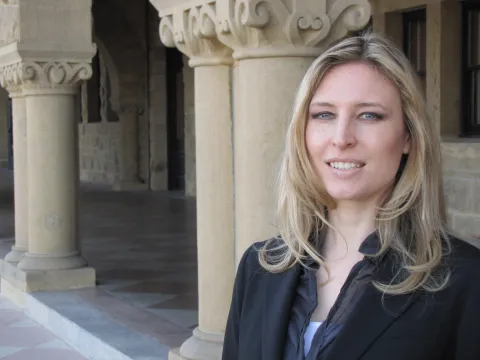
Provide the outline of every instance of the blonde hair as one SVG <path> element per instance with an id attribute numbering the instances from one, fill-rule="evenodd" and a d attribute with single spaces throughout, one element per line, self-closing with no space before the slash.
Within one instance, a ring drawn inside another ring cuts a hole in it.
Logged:
<path id="1" fill-rule="evenodd" d="M 343 39 L 330 47 L 313 62 L 300 85 L 297 93 L 292 116 L 286 135 L 286 146 L 278 179 L 277 192 L 277 214 L 281 241 L 272 238 L 259 252 L 259 259 L 263 268 L 271 272 L 282 272 L 310 257 L 323 266 L 325 262 L 316 250 L 312 239 L 326 226 L 332 228 L 327 219 L 326 210 L 335 207 L 335 202 L 323 188 L 311 164 L 305 142 L 305 133 L 309 105 L 316 90 L 328 70 L 340 64 L 359 61 L 371 64 L 395 84 L 400 92 L 406 128 L 411 138 L 411 150 L 402 163 L 394 188 L 378 210 L 376 220 L 376 228 L 381 245 L 378 255 L 391 250 L 395 256 L 399 271 L 389 284 L 374 282 L 379 290 L 389 294 L 405 294 L 415 290 L 438 291 L 447 286 L 450 275 L 448 269 L 437 271 L 450 247 L 449 237 L 451 232 L 447 227 L 442 180 L 442 166 L 440 141 L 436 124 L 427 114 L 424 96 L 418 79 L 409 61 L 399 49 L 387 39 L 377 34 L 369 33 Z"/>

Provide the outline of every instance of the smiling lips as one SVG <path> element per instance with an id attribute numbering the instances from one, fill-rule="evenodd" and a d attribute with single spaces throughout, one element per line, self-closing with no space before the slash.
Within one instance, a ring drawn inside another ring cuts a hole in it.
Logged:
<path id="1" fill-rule="evenodd" d="M 332 168 L 338 170 L 351 170 L 358 169 L 364 166 L 366 164 L 356 161 L 330 161 L 326 163 Z"/>

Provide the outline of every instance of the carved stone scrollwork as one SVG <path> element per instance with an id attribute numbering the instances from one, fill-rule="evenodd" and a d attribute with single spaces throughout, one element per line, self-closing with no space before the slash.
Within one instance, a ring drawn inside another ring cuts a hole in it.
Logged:
<path id="1" fill-rule="evenodd" d="M 24 94 L 41 93 L 39 94 L 52 93 L 76 93 L 78 84 L 82 81 L 89 79 L 92 75 L 92 68 L 90 64 L 86 62 L 79 63 L 22 61 L 17 63 L 6 65 L 0 68 L 0 85 L 10 91 L 21 88 Z"/>
<path id="2" fill-rule="evenodd" d="M 217 65 L 224 64 L 228 65 L 232 63 L 232 50 L 220 42 L 217 37 L 216 30 L 216 19 L 215 8 L 213 4 L 203 4 L 205 5 L 190 8 L 189 10 L 179 9 L 171 15 L 166 16 L 162 18 L 159 29 L 161 41 L 168 47 L 176 47 L 190 58 L 189 64 L 193 67 L 198 66 Z"/>
<path id="3" fill-rule="evenodd" d="M 344 36 L 350 31 L 358 30 L 367 24 L 371 13 L 371 7 L 368 0 L 337 0 L 333 1 L 319 0 L 224 0 L 216 2 L 218 38 L 234 50 L 233 58 L 238 59 L 256 57 L 300 56 L 315 56 L 319 55 L 332 37 L 338 38 Z"/>

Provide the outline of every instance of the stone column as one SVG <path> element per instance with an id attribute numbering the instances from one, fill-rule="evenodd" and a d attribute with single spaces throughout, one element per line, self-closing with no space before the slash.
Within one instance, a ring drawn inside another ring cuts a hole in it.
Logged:
<path id="1" fill-rule="evenodd" d="M 20 79 L 15 66 L 10 65 L 12 59 L 6 51 L 0 58 L 6 57 L 5 61 L 0 61 L 0 86 L 7 90 L 12 100 L 13 143 L 14 151 L 14 200 L 15 222 L 15 244 L 5 258 L 6 262 L 16 264 L 21 259 L 28 248 L 28 197 L 27 174 L 27 154 L 26 131 L 26 112 L 24 100 L 20 85 Z M 19 30 L 18 5 L 14 5 L 0 4 L 0 44 L 5 45 L 12 44 L 19 40 Z"/>
<path id="2" fill-rule="evenodd" d="M 461 95 L 462 72 L 461 67 L 461 47 L 462 17 L 462 4 L 458 2 L 440 2 L 426 5 L 427 28 L 426 41 L 426 66 L 428 70 L 426 76 L 426 96 L 429 113 L 436 121 L 441 135 L 451 135 L 456 136 L 460 133 Z M 451 54 L 458 54 L 456 57 Z"/>
<path id="3" fill-rule="evenodd" d="M 251 0 L 242 2 L 243 6 L 236 6 L 236 1 L 217 1 L 218 33 L 219 39 L 234 50 L 233 55 L 236 62 L 234 77 L 234 117 L 235 251 L 237 263 L 248 246 L 257 241 L 264 240 L 277 234 L 274 215 L 275 204 L 274 187 L 284 145 L 285 133 L 292 107 L 296 89 L 311 63 L 331 42 L 365 26 L 370 18 L 371 10 L 367 0 L 353 2 L 308 0 L 294 1 L 295 6 L 289 7 L 283 1 L 267 0 L 260 2 Z"/>
<path id="4" fill-rule="evenodd" d="M 88 79 L 91 75 L 91 66 L 86 63 L 74 64 L 70 63 L 28 62 L 19 63 L 23 77 L 27 80 L 23 87 L 27 117 L 29 121 L 27 135 L 28 180 L 29 198 L 28 215 L 29 251 L 18 264 L 19 268 L 25 270 L 60 270 L 86 267 L 86 260 L 80 255 L 77 218 L 78 175 L 78 143 L 77 124 L 75 120 L 75 96 L 78 90 L 78 81 Z"/>
<path id="5" fill-rule="evenodd" d="M 114 190 L 143 190 L 149 186 L 140 182 L 139 175 L 139 161 L 138 122 L 138 117 L 142 112 L 138 105 L 134 104 L 114 104 L 113 108 L 119 118 L 120 124 L 120 142 L 119 155 L 120 171 L 118 176 L 118 180 L 114 185 Z"/>
<path id="6" fill-rule="evenodd" d="M 91 61 L 96 48 L 92 43 L 91 1 L 62 2 L 60 7 L 58 0 L 22 0 L 20 6 L 17 1 L 9 4 L 9 18 L 13 18 L 12 33 L 7 42 L 1 41 L 4 46 L 0 51 L 1 81 L 20 88 L 24 97 L 25 115 L 28 120 L 27 139 L 27 163 L 28 217 L 28 251 L 20 260 L 17 266 L 6 261 L 0 261 L 2 281 L 2 293 L 19 301 L 19 294 L 33 291 L 76 288 L 95 285 L 95 270 L 87 267 L 86 261 L 80 254 L 78 226 L 78 141 L 75 100 L 80 83 L 90 78 L 92 74 Z M 4 24 L 4 11 L 0 11 L 0 24 Z M 21 101 L 17 100 L 18 112 L 22 112 Z"/>
<path id="7" fill-rule="evenodd" d="M 25 101 L 21 89 L 17 88 L 9 88 L 9 93 L 12 100 L 12 112 L 14 167 L 14 201 L 15 223 L 15 244 L 10 252 L 6 255 L 5 260 L 11 263 L 18 263 L 28 249 L 28 183 L 27 154 L 27 123 Z"/>
<path id="8" fill-rule="evenodd" d="M 196 169 L 197 195 L 197 233 L 199 297 L 199 326 L 193 331 L 193 336 L 184 343 L 180 349 L 173 350 L 168 359 L 220 359 L 226 319 L 228 314 L 233 286 L 234 274 L 234 242 L 232 138 L 230 67 L 232 62 L 231 51 L 216 40 L 214 7 L 209 4 L 185 10 L 179 10 L 172 14 L 160 14 L 162 21 L 160 25 L 160 32 L 163 43 L 168 46 L 176 47 L 190 58 L 189 65 L 194 68 L 195 96 Z"/>

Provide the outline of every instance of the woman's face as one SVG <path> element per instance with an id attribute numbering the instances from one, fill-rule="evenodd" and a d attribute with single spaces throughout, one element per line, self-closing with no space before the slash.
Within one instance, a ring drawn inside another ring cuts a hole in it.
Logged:
<path id="1" fill-rule="evenodd" d="M 400 95 L 396 86 L 379 71 L 369 64 L 360 62 L 353 62 L 336 66 L 327 72 L 316 91 L 310 104 L 306 130 L 306 146 L 314 168 L 329 194 L 337 201 L 378 201 L 393 185 L 402 155 L 410 151 L 410 139 L 405 128 Z"/>

